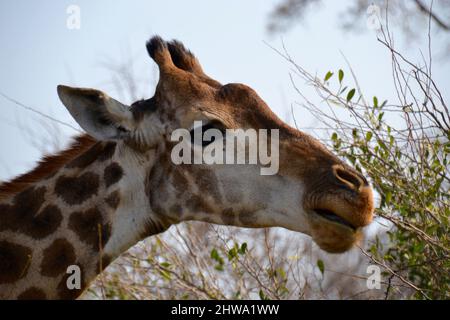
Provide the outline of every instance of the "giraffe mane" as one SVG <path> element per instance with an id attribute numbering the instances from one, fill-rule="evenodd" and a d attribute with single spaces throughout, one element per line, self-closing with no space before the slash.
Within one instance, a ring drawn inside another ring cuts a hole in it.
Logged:
<path id="1" fill-rule="evenodd" d="M 28 186 L 31 184 L 47 177 L 54 173 L 68 162 L 86 151 L 96 143 L 96 140 L 92 137 L 86 134 L 82 134 L 74 138 L 74 140 L 69 147 L 55 154 L 47 155 L 42 158 L 34 169 L 24 174 L 18 176 L 7 182 L 0 183 L 0 199 L 1 199 L 24 190 Z"/>

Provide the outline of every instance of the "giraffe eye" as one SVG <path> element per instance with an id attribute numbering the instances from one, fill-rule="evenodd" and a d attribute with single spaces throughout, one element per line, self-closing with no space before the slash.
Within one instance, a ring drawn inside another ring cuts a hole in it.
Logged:
<path id="1" fill-rule="evenodd" d="M 225 126 L 221 122 L 217 120 L 213 120 L 201 126 L 194 128 L 190 131 L 191 141 L 193 145 L 205 147 L 210 144 L 216 141 L 217 137 L 218 131 L 221 133 L 222 137 L 225 137 Z M 204 133 L 211 129 L 215 129 L 214 131 L 209 133 L 206 135 Z"/>

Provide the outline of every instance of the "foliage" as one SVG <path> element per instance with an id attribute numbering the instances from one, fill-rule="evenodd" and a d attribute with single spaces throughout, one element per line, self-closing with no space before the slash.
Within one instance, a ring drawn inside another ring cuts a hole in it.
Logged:
<path id="1" fill-rule="evenodd" d="M 375 96 L 369 102 L 361 91 L 352 70 L 350 69 L 355 85 L 345 86 L 346 79 L 342 70 L 338 72 L 339 78 L 333 82 L 334 72 L 328 71 L 322 80 L 309 74 L 292 60 L 286 51 L 281 53 L 294 67 L 293 84 L 303 100 L 300 105 L 312 113 L 332 131 L 330 145 L 341 156 L 345 158 L 358 170 L 371 178 L 371 182 L 379 197 L 376 213 L 379 222 L 388 224 L 389 242 L 376 239 L 368 252 L 362 250 L 371 260 L 384 268 L 387 279 L 385 297 L 429 298 L 448 299 L 450 295 L 449 223 L 450 211 L 450 176 L 449 171 L 450 149 L 450 113 L 444 98 L 431 76 L 431 62 L 420 67 L 413 63 L 396 51 L 389 36 L 382 32 L 381 43 L 387 47 L 392 55 L 393 65 L 393 78 L 398 102 L 382 102 Z M 298 76 L 314 87 L 328 110 L 312 102 L 304 96 L 295 83 L 294 76 Z"/>

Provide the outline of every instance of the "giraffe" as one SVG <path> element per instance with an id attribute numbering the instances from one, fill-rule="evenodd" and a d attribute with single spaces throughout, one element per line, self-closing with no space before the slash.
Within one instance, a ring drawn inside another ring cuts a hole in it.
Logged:
<path id="1" fill-rule="evenodd" d="M 117 257 L 140 240 L 164 231 L 174 224 L 191 220 L 251 228 L 282 227 L 309 235 L 324 250 L 334 253 L 345 252 L 361 239 L 362 228 L 371 222 L 373 215 L 373 192 L 366 178 L 342 161 L 314 138 L 282 122 L 252 89 L 242 84 L 222 84 L 206 75 L 197 58 L 178 41 L 166 41 L 155 35 L 146 44 L 148 52 L 159 68 L 159 80 L 153 97 L 137 101 L 130 106 L 122 104 L 99 90 L 58 85 L 57 92 L 63 104 L 85 132 L 63 151 L 43 158 L 36 168 L 0 186 L 0 299 L 73 299 L 79 297 L 92 280 Z M 208 128 L 279 129 L 279 172 L 265 177 L 259 174 L 259 165 L 237 165 L 175 164 L 171 161 L 170 152 L 174 145 L 169 136 L 177 128 L 191 129 L 195 120 L 202 120 Z M 67 267 L 77 265 L 81 272 L 81 288 L 69 289 Z"/>

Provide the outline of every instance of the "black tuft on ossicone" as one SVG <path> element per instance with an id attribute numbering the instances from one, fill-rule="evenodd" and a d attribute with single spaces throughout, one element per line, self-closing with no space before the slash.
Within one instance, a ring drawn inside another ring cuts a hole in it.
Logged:
<path id="1" fill-rule="evenodd" d="M 168 48 L 166 43 L 160 36 L 156 35 L 155 35 L 146 43 L 146 47 L 149 54 L 152 59 L 155 59 L 155 56 L 156 52 L 161 51 Z"/>
<path id="2" fill-rule="evenodd" d="M 167 44 L 173 63 L 179 68 L 183 70 L 190 71 L 195 71 L 195 57 L 192 52 L 187 49 L 179 40 L 173 40 L 167 43 Z"/>

